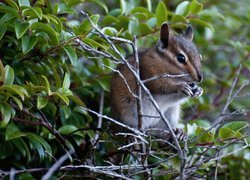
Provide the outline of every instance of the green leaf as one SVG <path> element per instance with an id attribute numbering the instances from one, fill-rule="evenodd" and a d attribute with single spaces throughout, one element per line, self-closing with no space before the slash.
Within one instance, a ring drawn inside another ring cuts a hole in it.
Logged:
<path id="1" fill-rule="evenodd" d="M 244 121 L 233 121 L 235 122 L 230 122 L 225 124 L 223 127 L 224 128 L 228 128 L 235 132 L 236 132 L 240 131 L 248 126 L 248 123 Z"/>
<path id="2" fill-rule="evenodd" d="M 14 14 L 10 13 L 7 13 L 3 15 L 0 20 L 0 24 L 2 24 L 1 26 L 5 25 L 2 23 L 4 23 L 16 17 Z"/>
<path id="3" fill-rule="evenodd" d="M 48 101 L 48 98 L 43 96 L 41 96 L 39 95 L 37 99 L 37 109 L 39 109 L 39 110 L 43 108 L 47 105 Z"/>
<path id="4" fill-rule="evenodd" d="M 2 85 L 5 81 L 5 69 L 2 63 L 2 62 L 0 58 L 0 80 Z"/>
<path id="5" fill-rule="evenodd" d="M 30 6 L 30 4 L 29 0 L 18 0 L 19 5 L 20 7 L 25 6 Z"/>
<path id="6" fill-rule="evenodd" d="M 31 158 L 30 151 L 26 143 L 22 138 L 17 138 L 19 139 L 14 139 L 11 141 L 21 153 L 23 156 L 23 157 L 27 157 L 27 162 L 29 162 Z"/>
<path id="7" fill-rule="evenodd" d="M 58 129 L 59 133 L 66 135 L 67 135 L 77 130 L 78 128 L 76 126 L 72 125 L 66 125 L 62 126 L 60 129 L 59 127 L 59 131 Z"/>
<path id="8" fill-rule="evenodd" d="M 56 16 L 51 14 L 47 14 L 48 19 L 50 19 L 54 26 L 56 31 L 59 33 L 61 33 L 63 26 L 62 21 Z"/>
<path id="9" fill-rule="evenodd" d="M 75 64 L 77 60 L 77 55 L 75 49 L 71 46 L 64 46 L 63 48 L 66 53 L 68 56 L 72 64 Z"/>
<path id="10" fill-rule="evenodd" d="M 26 136 L 29 140 L 33 146 L 33 149 L 34 147 L 37 151 L 40 158 L 40 161 L 44 159 L 45 155 L 45 153 L 43 147 L 39 141 L 38 141 L 36 137 L 38 136 L 36 135 L 35 135 L 32 133 L 27 133 Z M 41 138 L 40 136 L 37 137 Z"/>
<path id="11" fill-rule="evenodd" d="M 188 1 L 184 1 L 182 2 L 178 5 L 176 9 L 175 14 L 179 15 L 183 15 L 184 16 L 188 13 L 189 9 L 189 2 Z"/>
<path id="12" fill-rule="evenodd" d="M 14 77 L 15 77 L 13 68 L 8 65 L 6 65 L 5 68 L 5 82 L 4 83 L 8 85 L 12 85 L 14 81 Z"/>
<path id="13" fill-rule="evenodd" d="M 101 31 L 105 34 L 111 36 L 115 36 L 119 33 L 118 32 L 115 28 L 106 26 L 107 27 L 102 28 L 102 30 Z"/>
<path id="14" fill-rule="evenodd" d="M 96 41 L 98 40 L 94 40 L 90 38 L 84 38 L 82 41 L 86 43 L 92 47 L 96 49 L 101 48 L 105 50 L 107 50 L 106 45 L 105 47 L 104 43 L 102 44 L 98 42 Z"/>
<path id="15" fill-rule="evenodd" d="M 1 86 L 0 87 L 0 93 L 1 91 L 4 92 L 8 92 L 12 94 L 18 94 L 22 99 L 23 100 L 24 100 L 24 96 L 27 95 L 27 91 L 23 88 L 21 86 L 15 85 L 9 85 L 5 84 Z"/>
<path id="16" fill-rule="evenodd" d="M 223 127 L 219 129 L 219 137 L 223 140 L 233 138 L 235 134 L 235 132 L 232 132 L 234 131 L 229 128 L 228 128 Z"/>
<path id="17" fill-rule="evenodd" d="M 50 84 L 47 78 L 43 75 L 41 77 L 41 84 L 46 87 L 46 91 L 48 95 L 51 95 Z"/>
<path id="18" fill-rule="evenodd" d="M 0 12 L 12 14 L 16 17 L 20 17 L 20 15 L 19 15 L 17 10 L 14 8 L 1 4 L 0 7 Z"/>
<path id="19" fill-rule="evenodd" d="M 106 4 L 101 1 L 97 0 L 89 0 L 94 3 L 95 3 L 101 7 L 105 10 L 105 13 L 108 13 L 108 8 Z"/>
<path id="20" fill-rule="evenodd" d="M 1 140 L 0 143 L 0 148 L 1 146 L 0 151 L 0 159 L 2 160 L 11 155 L 12 155 L 13 151 L 13 146 L 11 142 L 7 141 L 5 141 Z"/>
<path id="21" fill-rule="evenodd" d="M 12 0 L 5 0 L 9 5 L 17 10 L 19 10 L 19 8 L 17 4 Z"/>
<path id="22" fill-rule="evenodd" d="M 18 129 L 18 127 L 11 123 L 7 126 L 5 136 L 6 141 L 18 138 L 25 136 L 25 134 Z"/>
<path id="23" fill-rule="evenodd" d="M 58 98 L 63 101 L 66 105 L 69 105 L 69 100 L 67 96 L 63 95 L 62 95 L 58 92 L 52 92 L 54 93 L 50 93 L 52 94 L 50 95 Z"/>
<path id="24" fill-rule="evenodd" d="M 29 27 L 29 23 L 23 22 L 19 22 L 21 21 L 15 23 L 15 30 L 16 36 L 18 39 L 22 37 Z"/>
<path id="25" fill-rule="evenodd" d="M 23 54 L 27 54 L 32 48 L 33 50 L 34 45 L 35 46 L 37 42 L 37 37 L 35 36 L 30 37 L 27 35 L 26 35 L 22 37 L 22 50 Z"/>
<path id="26" fill-rule="evenodd" d="M 117 18 L 116 18 L 112 16 L 108 15 L 104 17 L 102 21 L 103 26 L 109 26 L 117 22 L 118 22 Z"/>
<path id="27" fill-rule="evenodd" d="M 184 16 L 180 15 L 173 15 L 171 19 L 171 22 L 174 23 L 182 22 L 186 22 L 186 20 Z"/>
<path id="28" fill-rule="evenodd" d="M 214 29 L 212 25 L 202 20 L 193 18 L 190 18 L 190 22 L 196 24 L 209 28 L 210 30 L 214 32 Z"/>
<path id="29" fill-rule="evenodd" d="M 44 147 L 48 154 L 52 155 L 52 151 L 51 146 L 46 142 L 48 141 L 46 141 L 40 136 L 36 134 L 32 133 L 27 133 L 28 138 L 29 137 L 32 137 L 34 140 L 38 142 Z"/>
<path id="30" fill-rule="evenodd" d="M 98 84 L 104 89 L 102 90 L 109 91 L 109 83 L 105 81 L 101 80 L 97 80 Z"/>
<path id="31" fill-rule="evenodd" d="M 139 29 L 139 31 L 141 35 L 149 34 L 154 31 L 153 30 L 150 26 L 149 26 L 146 24 L 142 24 L 144 23 L 140 24 Z"/>
<path id="32" fill-rule="evenodd" d="M 0 41 L 2 39 L 7 29 L 7 26 L 4 24 L 0 24 L 1 25 L 0 32 Z"/>
<path id="33" fill-rule="evenodd" d="M 197 129 L 195 131 L 196 136 L 200 137 L 198 139 L 198 143 L 202 144 L 211 143 L 214 141 L 214 134 L 212 132 L 208 132 L 204 133 L 205 129 L 200 127 L 197 127 Z"/>
<path id="34" fill-rule="evenodd" d="M 62 83 L 62 88 L 67 89 L 69 89 L 70 85 L 70 77 L 68 73 L 66 73 L 64 77 L 63 84 Z"/>
<path id="35" fill-rule="evenodd" d="M 23 105 L 21 101 L 17 98 L 15 96 L 11 96 L 11 97 L 15 102 L 18 106 L 21 111 L 23 109 Z"/>
<path id="36" fill-rule="evenodd" d="M 2 119 L 0 122 L 0 127 L 6 127 L 9 122 L 11 117 L 12 109 L 10 105 L 5 103 L 1 103 L 0 107 L 1 111 Z"/>
<path id="37" fill-rule="evenodd" d="M 29 16 L 33 18 L 39 18 L 41 21 L 43 16 L 42 9 L 38 7 L 27 7 L 22 11 L 22 15 L 27 17 L 28 16 Z"/>
<path id="38" fill-rule="evenodd" d="M 157 6 L 156 11 L 157 26 L 162 26 L 160 25 L 168 20 L 167 9 L 165 5 L 162 1 L 160 1 Z"/>
<path id="39" fill-rule="evenodd" d="M 190 10 L 192 14 L 197 14 L 202 10 L 203 6 L 203 5 L 196 0 L 193 0 L 190 5 Z"/>
<path id="40" fill-rule="evenodd" d="M 48 33 L 49 39 L 53 44 L 58 44 L 59 42 L 58 33 L 51 27 L 47 24 L 39 22 L 35 22 L 37 23 L 34 23 L 30 26 L 32 30 L 36 32 L 37 33 L 41 32 L 45 32 L 47 35 Z"/>
<path id="41" fill-rule="evenodd" d="M 139 30 L 139 22 L 136 20 L 130 20 L 129 23 L 128 28 L 128 32 L 131 34 L 136 35 L 140 35 Z"/>
<path id="42" fill-rule="evenodd" d="M 64 105 L 60 107 L 60 113 L 61 119 L 63 116 L 63 119 L 68 119 L 71 114 L 71 109 L 67 106 Z"/>
<path id="43" fill-rule="evenodd" d="M 211 126 L 211 123 L 209 121 L 205 120 L 193 120 L 188 123 L 192 124 L 195 123 L 196 125 L 204 128 L 207 128 Z"/>
<path id="44" fill-rule="evenodd" d="M 199 13 L 199 17 L 200 16 L 204 19 L 208 19 L 208 17 L 215 18 L 213 19 L 217 19 L 220 18 L 218 19 L 223 20 L 226 18 L 222 15 L 224 14 L 222 14 L 217 11 L 213 9 L 208 9 L 210 10 L 206 9 L 204 10 L 203 10 Z"/>
<path id="45" fill-rule="evenodd" d="M 69 98 L 78 105 L 81 106 L 86 107 L 85 103 L 81 100 L 81 98 L 76 95 L 74 95 Z"/>
<path id="46" fill-rule="evenodd" d="M 78 34 L 85 35 L 92 29 L 92 25 L 91 24 L 88 20 L 84 20 L 81 24 L 77 30 L 78 32 Z M 101 16 L 97 14 L 95 15 L 90 16 L 91 21 L 94 23 L 95 26 L 97 24 L 100 17 Z"/>

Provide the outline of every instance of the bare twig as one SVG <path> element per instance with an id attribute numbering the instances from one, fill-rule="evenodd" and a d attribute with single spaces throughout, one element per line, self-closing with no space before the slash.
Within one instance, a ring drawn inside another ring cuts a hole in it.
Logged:
<path id="1" fill-rule="evenodd" d="M 141 132 L 134 128 L 128 126 L 124 124 L 119 122 L 120 121 L 117 121 L 114 119 L 105 115 L 102 115 L 90 109 L 83 107 L 80 108 L 82 109 L 93 114 L 97 115 L 99 117 L 101 116 L 102 118 L 110 121 L 116 124 L 129 130 L 141 136 L 147 137 L 147 135 Z M 145 138 L 144 140 L 146 141 Z"/>
<path id="2" fill-rule="evenodd" d="M 55 164 L 50 167 L 46 174 L 45 173 L 41 179 L 44 180 L 50 179 L 53 174 L 61 165 L 62 164 L 74 153 L 74 151 L 72 148 L 71 150 L 60 158 Z"/>
<path id="3" fill-rule="evenodd" d="M 99 114 L 103 114 L 104 99 L 104 90 L 102 90 L 100 94 L 100 99 L 99 110 Z M 98 131 L 97 131 L 94 138 L 94 148 L 96 148 L 96 145 L 98 141 L 100 135 Z M 98 123 L 97 127 L 99 130 L 102 126 L 102 116 L 99 116 L 98 119 Z"/>
<path id="4" fill-rule="evenodd" d="M 156 75 L 148 79 L 141 81 L 144 83 L 145 83 L 156 80 L 162 78 L 177 78 L 189 76 L 191 75 L 187 74 L 183 74 L 173 75 L 165 73 L 164 74 Z"/>
<path id="5" fill-rule="evenodd" d="M 226 111 L 228 107 L 232 101 L 233 100 L 232 98 L 232 94 L 238 80 L 240 72 L 242 68 L 242 67 L 241 63 L 236 73 L 236 75 L 234 79 L 233 83 L 230 89 L 229 95 L 228 96 L 227 101 L 222 111 L 222 113 L 223 115 Z"/>

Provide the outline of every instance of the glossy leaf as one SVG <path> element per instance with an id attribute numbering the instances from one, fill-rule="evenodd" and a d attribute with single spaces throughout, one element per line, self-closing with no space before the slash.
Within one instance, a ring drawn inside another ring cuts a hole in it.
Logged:
<path id="1" fill-rule="evenodd" d="M 23 105 L 21 101 L 17 98 L 15 96 L 11 96 L 11 97 L 18 106 L 20 110 L 23 110 Z"/>
<path id="2" fill-rule="evenodd" d="M 12 0 L 5 0 L 9 5 L 17 10 L 19 9 L 18 5 L 16 4 L 17 3 Z"/>
<path id="3" fill-rule="evenodd" d="M 16 36 L 18 39 L 22 37 L 29 27 L 29 23 L 20 22 L 16 22 L 15 25 L 15 30 Z"/>
<path id="4" fill-rule="evenodd" d="M 70 85 L 70 76 L 67 72 L 64 77 L 63 83 L 62 86 L 64 89 L 69 89 Z"/>
<path id="5" fill-rule="evenodd" d="M 188 1 L 184 1 L 180 3 L 177 7 L 175 11 L 175 14 L 180 15 L 181 15 L 185 16 L 189 10 L 189 2 Z"/>
<path id="6" fill-rule="evenodd" d="M 67 97 L 64 95 L 62 95 L 58 92 L 54 92 L 50 94 L 52 95 L 51 96 L 55 97 L 59 99 L 67 105 L 69 105 L 69 101 L 68 97 Z"/>
<path id="7" fill-rule="evenodd" d="M 58 131 L 63 134 L 66 135 L 67 135 L 77 130 L 78 128 L 76 126 L 70 125 L 65 125 L 61 127 Z"/>
<path id="8" fill-rule="evenodd" d="M 234 137 L 235 133 L 234 131 L 229 128 L 227 128 L 223 127 L 219 129 L 219 137 L 223 140 L 229 139 L 233 137 Z"/>
<path id="9" fill-rule="evenodd" d="M 48 98 L 47 97 L 39 96 L 37 98 L 37 107 L 39 110 L 43 108 L 47 105 L 48 101 Z"/>
<path id="10" fill-rule="evenodd" d="M 160 1 L 157 6 L 156 10 L 157 26 L 162 26 L 160 25 L 168 20 L 168 18 L 167 9 L 165 5 L 162 1 Z"/>
<path id="11" fill-rule="evenodd" d="M 66 53 L 67 54 L 69 58 L 71 63 L 74 64 L 76 63 L 77 59 L 77 55 L 75 49 L 70 46 L 64 46 L 63 48 Z"/>
<path id="12" fill-rule="evenodd" d="M 0 80 L 2 84 L 5 82 L 5 69 L 3 64 L 0 58 Z"/>
<path id="13" fill-rule="evenodd" d="M 190 10 L 192 14 L 197 14 L 202 10 L 203 6 L 203 5 L 196 0 L 193 0 L 190 4 Z"/>
<path id="14" fill-rule="evenodd" d="M 29 138 L 33 138 L 35 141 L 40 143 L 44 148 L 47 152 L 47 153 L 51 155 L 52 154 L 52 150 L 50 145 L 40 136 L 36 134 L 32 133 L 28 133 L 27 135 Z"/>
<path id="15" fill-rule="evenodd" d="M 248 126 L 248 123 L 245 121 L 233 121 L 235 122 L 230 122 L 225 124 L 223 127 L 224 128 L 228 128 L 235 132 L 241 131 L 242 130 Z"/>
<path id="16" fill-rule="evenodd" d="M 28 36 L 23 36 L 22 39 L 22 50 L 23 54 L 25 54 L 29 52 L 29 51 L 33 49 L 36 44 L 38 39 L 37 38 L 36 36 L 30 37 L 27 35 Z"/>
<path id="17" fill-rule="evenodd" d="M 208 28 L 212 31 L 214 32 L 214 29 L 212 25 L 204 21 L 199 19 L 191 18 L 190 21 L 192 23 L 200 25 Z"/>
<path id="18" fill-rule="evenodd" d="M 7 126 L 5 138 L 7 141 L 18 138 L 25 136 L 25 133 L 21 132 L 18 127 L 11 123 Z"/>
<path id="19" fill-rule="evenodd" d="M 212 143 L 214 140 L 214 134 L 211 132 L 205 132 L 204 134 L 205 129 L 204 129 L 200 127 L 198 127 L 195 132 L 195 133 L 198 138 L 198 143 L 203 144 Z"/>
<path id="20" fill-rule="evenodd" d="M 28 0 L 18 0 L 19 5 L 20 7 L 25 6 L 30 6 L 30 1 Z"/>
<path id="21" fill-rule="evenodd" d="M 22 15 L 25 16 L 31 16 L 33 18 L 39 18 L 41 21 L 43 16 L 42 9 L 38 7 L 24 7 L 26 8 L 22 11 Z"/>
<path id="22" fill-rule="evenodd" d="M 6 65 L 5 68 L 5 82 L 4 83 L 8 85 L 12 85 L 14 81 L 15 76 L 13 68 L 8 65 Z"/>
<path id="23" fill-rule="evenodd" d="M 41 84 L 46 87 L 46 91 L 49 96 L 51 93 L 49 80 L 48 82 L 48 79 L 44 76 L 42 74 L 41 79 Z"/>
<path id="24" fill-rule="evenodd" d="M 26 143 L 22 138 L 17 138 L 19 139 L 14 139 L 11 141 L 21 153 L 23 157 L 27 158 L 27 162 L 29 162 L 31 159 L 30 151 Z"/>
<path id="25" fill-rule="evenodd" d="M 6 127 L 10 120 L 11 116 L 11 112 L 12 110 L 10 105 L 5 103 L 2 103 L 0 106 L 1 113 L 2 117 L 2 120 L 0 122 L 0 127 Z"/>
<path id="26" fill-rule="evenodd" d="M 38 22 L 34 23 L 29 27 L 37 33 L 42 32 L 46 32 L 48 34 L 49 38 L 50 41 L 54 44 L 58 44 L 59 42 L 58 34 L 53 28 L 48 25 L 44 23 Z"/>
<path id="27" fill-rule="evenodd" d="M 4 24 L 2 24 L 0 30 L 0 41 L 2 39 L 7 29 L 7 26 Z"/>

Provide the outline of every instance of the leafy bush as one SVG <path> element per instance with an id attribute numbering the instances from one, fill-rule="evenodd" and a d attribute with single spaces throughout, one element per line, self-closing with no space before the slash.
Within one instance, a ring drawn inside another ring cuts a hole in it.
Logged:
<path id="1" fill-rule="evenodd" d="M 250 167 L 249 154 L 249 137 L 248 133 L 249 105 L 249 72 L 250 68 L 249 57 L 249 29 L 250 9 L 241 9 L 249 3 L 245 0 L 240 3 L 232 1 L 216 3 L 212 1 L 207 1 L 202 4 L 198 0 L 186 1 L 127 1 L 123 0 L 101 1 L 97 0 L 51 1 L 5 0 L 0 2 L 0 113 L 0 170 L 0 176 L 4 177 L 29 178 L 33 179 L 40 178 L 47 172 L 46 177 L 83 177 L 102 178 L 106 176 L 125 178 L 161 177 L 165 179 L 178 178 L 205 178 L 211 175 L 231 178 L 246 177 Z M 159 148 L 149 137 L 143 137 L 148 142 L 146 155 L 141 155 L 141 160 L 135 159 L 141 154 L 130 148 L 125 142 L 113 139 L 113 135 L 109 133 L 109 126 L 97 126 L 98 122 L 107 120 L 105 114 L 110 115 L 108 99 L 109 95 L 109 80 L 118 62 L 128 54 L 134 53 L 131 44 L 139 48 L 153 46 L 157 40 L 160 25 L 165 21 L 169 22 L 173 30 L 178 32 L 184 28 L 190 23 L 195 29 L 195 41 L 203 57 L 204 82 L 202 84 L 205 94 L 197 100 L 190 100 L 185 106 L 183 120 L 187 123 L 186 130 L 189 137 L 186 145 L 181 143 L 185 157 L 181 157 L 172 150 Z M 119 166 L 110 163 L 119 162 Z M 82 14 L 79 9 L 83 10 Z"/>

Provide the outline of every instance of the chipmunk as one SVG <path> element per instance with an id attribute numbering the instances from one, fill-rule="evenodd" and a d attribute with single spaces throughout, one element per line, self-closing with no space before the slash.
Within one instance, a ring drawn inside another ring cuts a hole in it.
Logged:
<path id="1" fill-rule="evenodd" d="M 202 95 L 203 90 L 194 83 L 202 82 L 201 60 L 201 56 L 192 41 L 193 37 L 193 29 L 189 25 L 183 35 L 173 35 L 170 31 L 169 24 L 165 23 L 161 25 L 160 34 L 160 38 L 156 46 L 145 50 L 139 53 L 139 67 L 141 80 L 146 80 L 157 75 L 168 74 L 173 75 L 188 74 L 187 76 L 179 77 L 160 77 L 157 79 L 145 83 L 146 86 L 150 91 L 161 110 L 170 124 L 172 129 L 176 129 L 181 127 L 179 123 L 180 113 L 180 106 L 189 98 L 194 98 Z M 114 74 L 111 80 L 111 89 L 110 93 L 111 99 L 111 107 L 114 118 L 132 127 L 137 128 L 138 126 L 138 116 L 137 101 L 131 92 L 137 95 L 137 82 L 134 76 L 126 65 L 122 64 L 116 69 L 119 70 L 123 77 L 121 77 L 118 72 Z M 168 128 L 161 118 L 155 107 L 144 92 L 142 92 L 142 130 L 153 128 L 167 130 Z M 136 63 L 134 57 L 129 57 L 128 61 L 134 68 Z M 124 79 L 128 82 L 126 84 Z"/>

